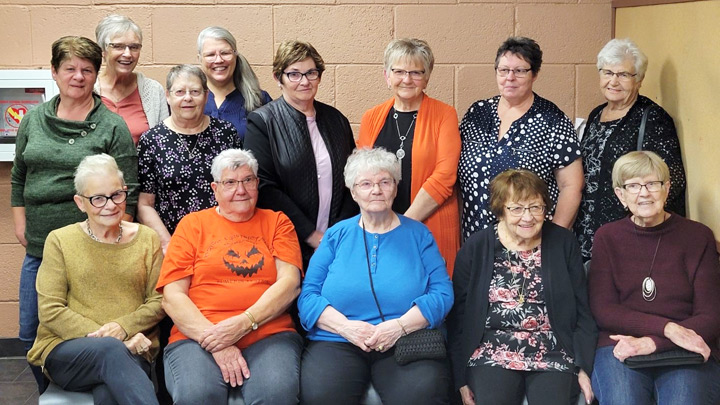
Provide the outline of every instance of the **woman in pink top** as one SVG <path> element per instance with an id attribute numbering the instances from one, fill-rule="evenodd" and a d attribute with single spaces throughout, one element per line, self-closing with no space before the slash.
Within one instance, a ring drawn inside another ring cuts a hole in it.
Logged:
<path id="1" fill-rule="evenodd" d="M 105 62 L 105 69 L 100 72 L 94 90 L 101 98 L 106 107 L 121 116 L 129 127 L 134 143 L 137 144 L 142 133 L 153 127 L 169 116 L 164 87 L 158 82 L 134 71 L 139 59 L 142 46 L 142 32 L 139 26 L 128 17 L 117 15 L 109 15 L 102 20 L 96 28 L 96 38 L 98 43 L 103 50 L 103 58 Z"/>

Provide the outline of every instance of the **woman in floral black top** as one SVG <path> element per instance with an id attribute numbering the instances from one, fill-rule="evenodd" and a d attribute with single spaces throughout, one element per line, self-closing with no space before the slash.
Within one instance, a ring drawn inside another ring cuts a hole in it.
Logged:
<path id="1" fill-rule="evenodd" d="M 490 184 L 490 208 L 500 222 L 471 236 L 458 253 L 453 281 L 456 301 L 449 318 L 449 346 L 455 381 L 465 404 L 479 403 L 506 404 L 520 404 L 526 394 L 530 404 L 567 404 L 576 402 L 579 386 L 587 400 L 592 400 L 593 395 L 589 378 L 592 371 L 597 330 L 588 305 L 585 276 L 578 244 L 572 232 L 544 219 L 551 202 L 546 183 L 531 171 L 511 169 L 499 174 Z"/>
<path id="2" fill-rule="evenodd" d="M 144 133 L 138 144 L 140 193 L 137 216 L 140 222 L 154 229 L 160 237 L 164 252 L 179 221 L 188 213 L 217 205 L 210 185 L 213 180 L 210 170 L 212 159 L 225 149 L 243 147 L 235 128 L 231 123 L 207 116 L 203 112 L 208 92 L 206 75 L 198 68 L 190 65 L 178 65 L 169 72 L 167 80 L 167 98 L 172 114 L 160 124 Z"/>

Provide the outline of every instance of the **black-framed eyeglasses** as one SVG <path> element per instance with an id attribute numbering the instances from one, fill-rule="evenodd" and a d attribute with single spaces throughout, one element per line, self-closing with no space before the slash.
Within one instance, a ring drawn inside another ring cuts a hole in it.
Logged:
<path id="1" fill-rule="evenodd" d="M 661 190 L 664 183 L 664 181 L 652 181 L 644 184 L 638 183 L 628 183 L 621 186 L 628 192 L 632 194 L 639 194 L 644 186 L 648 192 L 657 192 Z"/>
<path id="2" fill-rule="evenodd" d="M 225 188 L 230 191 L 237 190 L 239 184 L 242 184 L 245 190 L 253 190 L 257 189 L 258 183 L 258 178 L 254 176 L 249 176 L 241 180 L 231 179 L 223 180 L 219 182 Z"/>
<path id="3" fill-rule="evenodd" d="M 125 51 L 125 49 L 129 49 L 132 52 L 138 52 L 142 49 L 142 44 L 138 43 L 132 43 L 128 44 L 124 43 L 108 43 L 108 47 L 111 48 L 116 51 Z"/>
<path id="4" fill-rule="evenodd" d="M 395 179 L 383 179 L 378 182 L 373 182 L 369 180 L 365 180 L 354 184 L 358 189 L 365 192 L 370 191 L 374 189 L 375 185 L 379 186 L 381 190 L 386 191 L 392 190 L 395 184 Z"/>
<path id="5" fill-rule="evenodd" d="M 82 197 L 88 199 L 90 203 L 93 207 L 100 208 L 104 208 L 109 200 L 112 200 L 114 204 L 118 205 L 126 201 L 128 193 L 128 191 L 124 190 L 119 190 L 109 196 L 103 195 L 95 195 L 89 196 L 79 195 Z"/>
<path id="6" fill-rule="evenodd" d="M 609 80 L 615 75 L 619 80 L 624 81 L 630 81 L 633 77 L 637 76 L 637 73 L 633 74 L 628 72 L 614 72 L 608 69 L 599 69 L 599 72 L 602 77 Z"/>
<path id="7" fill-rule="evenodd" d="M 513 73 L 515 77 L 519 78 L 523 78 L 527 76 L 528 73 L 532 71 L 532 69 L 530 68 L 516 68 L 512 69 L 508 68 L 496 68 L 496 72 L 498 76 L 503 77 L 507 77 L 511 71 Z"/>
<path id="8" fill-rule="evenodd" d="M 404 80 L 406 76 L 410 76 L 413 81 L 419 81 L 425 77 L 425 70 L 415 71 L 410 71 L 399 69 L 391 69 L 393 76 L 398 79 Z"/>
<path id="9" fill-rule="evenodd" d="M 546 205 L 534 205 L 529 207 L 517 206 L 506 206 L 506 208 L 512 216 L 519 217 L 523 216 L 525 211 L 529 211 L 532 216 L 539 216 L 545 213 Z"/>
<path id="10" fill-rule="evenodd" d="M 304 76 L 310 81 L 314 81 L 319 79 L 320 75 L 320 71 L 317 69 L 311 69 L 304 73 L 299 72 L 295 71 L 289 72 L 283 72 L 288 78 L 292 82 L 300 82 Z"/>

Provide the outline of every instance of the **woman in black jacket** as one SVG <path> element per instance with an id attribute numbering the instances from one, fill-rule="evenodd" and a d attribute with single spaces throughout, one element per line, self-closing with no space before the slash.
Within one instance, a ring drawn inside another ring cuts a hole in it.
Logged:
<path id="1" fill-rule="evenodd" d="M 530 404 L 567 404 L 576 402 L 579 386 L 588 402 L 593 396 L 590 381 L 597 337 L 597 328 L 589 309 L 585 277 L 578 245 L 571 232 L 544 219 L 550 200 L 545 182 L 531 171 L 510 169 L 497 176 L 491 183 L 490 208 L 499 219 L 498 223 L 471 236 L 458 253 L 453 278 L 455 304 L 448 319 L 449 348 L 456 389 L 460 390 L 464 405 L 478 403 L 520 405 L 525 394 Z"/>
<path id="2" fill-rule="evenodd" d="M 326 229 L 335 223 L 357 213 L 358 209 L 344 184 L 343 171 L 347 158 L 354 148 L 354 139 L 349 122 L 345 116 L 333 107 L 314 100 L 325 66 L 322 58 L 310 43 L 293 40 L 283 42 L 278 49 L 273 62 L 273 75 L 282 92 L 282 96 L 249 114 L 244 147 L 252 151 L 259 163 L 260 195 L 258 206 L 284 212 L 294 224 L 303 254 L 303 267 L 307 267 L 310 257 L 319 244 Z"/>

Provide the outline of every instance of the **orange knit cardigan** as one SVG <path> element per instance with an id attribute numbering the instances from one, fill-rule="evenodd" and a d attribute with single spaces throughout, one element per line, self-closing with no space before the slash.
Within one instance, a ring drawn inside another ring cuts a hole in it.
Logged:
<path id="1" fill-rule="evenodd" d="M 455 185 L 461 144 L 456 110 L 451 106 L 424 95 L 418 114 L 414 133 L 411 157 L 412 161 L 411 202 L 422 187 L 436 202 L 440 207 L 424 221 L 433 234 L 443 257 L 446 261 L 449 275 L 452 276 L 456 254 L 460 247 L 460 229 L 459 210 Z M 393 98 L 366 111 L 362 118 L 359 135 L 356 143 L 358 147 L 373 146 L 395 101 Z"/>

